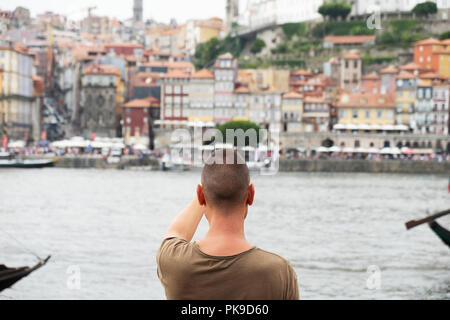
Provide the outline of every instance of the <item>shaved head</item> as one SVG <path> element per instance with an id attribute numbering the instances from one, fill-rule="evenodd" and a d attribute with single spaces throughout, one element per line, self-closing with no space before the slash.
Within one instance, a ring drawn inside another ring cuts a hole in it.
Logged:
<path id="1" fill-rule="evenodd" d="M 232 208 L 245 203 L 250 180 L 248 167 L 243 159 L 237 151 L 232 151 L 232 159 L 226 156 L 226 150 L 218 149 L 211 154 L 211 157 L 220 158 L 224 161 L 207 161 L 202 172 L 201 181 L 206 200 L 211 207 Z"/>

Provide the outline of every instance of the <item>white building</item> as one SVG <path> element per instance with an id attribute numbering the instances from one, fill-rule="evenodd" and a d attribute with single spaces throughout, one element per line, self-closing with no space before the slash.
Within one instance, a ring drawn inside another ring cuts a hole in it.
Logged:
<path id="1" fill-rule="evenodd" d="M 410 12 L 416 5 L 420 3 L 425 2 L 424 0 L 380 0 L 345 0 L 349 3 L 353 3 L 352 10 L 350 15 L 354 16 L 363 15 L 370 15 L 376 12 L 387 13 L 391 13 Z M 438 9 L 446 9 L 450 8 L 450 0 L 430 0 L 437 4 Z"/>
<path id="2" fill-rule="evenodd" d="M 237 73 L 237 62 L 230 53 L 225 53 L 227 54 L 220 55 L 217 60 L 214 69 L 215 91 L 215 99 L 214 103 L 215 107 L 214 114 L 214 120 L 218 123 L 231 121 L 233 117 L 233 94 L 235 86 L 235 81 Z"/>
<path id="3" fill-rule="evenodd" d="M 436 134 L 448 134 L 449 124 L 449 92 L 450 88 L 448 84 L 437 84 L 433 86 L 433 100 L 432 119 L 432 123 L 430 127 L 430 132 Z"/>
<path id="4" fill-rule="evenodd" d="M 251 29 L 256 29 L 267 26 L 274 25 L 279 25 L 294 22 L 300 22 L 321 19 L 321 16 L 318 12 L 318 8 L 323 4 L 324 0 L 310 0 L 306 1 L 302 0 L 242 0 L 239 4 L 238 17 L 237 21 L 239 25 L 247 27 Z"/>

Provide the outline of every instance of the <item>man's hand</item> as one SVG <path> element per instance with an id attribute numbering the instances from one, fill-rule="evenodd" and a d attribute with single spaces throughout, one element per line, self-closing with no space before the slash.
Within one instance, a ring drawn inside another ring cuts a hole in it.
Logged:
<path id="1" fill-rule="evenodd" d="M 169 227 L 164 238 L 175 237 L 183 239 L 189 242 L 191 241 L 193 236 L 195 233 L 199 223 L 203 216 L 204 210 L 204 206 L 201 206 L 198 201 L 196 196 L 188 205 L 173 221 Z"/>

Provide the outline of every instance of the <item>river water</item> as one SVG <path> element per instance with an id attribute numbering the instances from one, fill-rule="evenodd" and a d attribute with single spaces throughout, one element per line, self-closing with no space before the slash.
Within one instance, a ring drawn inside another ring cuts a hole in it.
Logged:
<path id="1" fill-rule="evenodd" d="M 256 191 L 255 204 L 250 209 L 246 224 L 247 239 L 254 245 L 279 254 L 290 260 L 298 275 L 301 298 L 306 299 L 450 299 L 450 250 L 424 225 L 406 232 L 404 221 L 425 217 L 427 209 L 431 212 L 450 208 L 450 196 L 447 192 L 448 176 L 326 173 L 280 173 L 274 176 L 252 175 Z M 175 216 L 190 200 L 199 181 L 199 172 L 160 172 L 121 170 L 71 169 L 49 168 L 33 170 L 0 170 L 0 262 L 11 266 L 32 265 L 36 260 L 25 248 L 43 256 L 51 253 L 52 257 L 47 265 L 0 294 L 0 299 L 164 299 L 165 295 L 156 273 L 155 255 L 168 225 Z M 208 227 L 204 219 L 193 239 L 200 239 Z M 450 228 L 449 218 L 440 221 Z"/>

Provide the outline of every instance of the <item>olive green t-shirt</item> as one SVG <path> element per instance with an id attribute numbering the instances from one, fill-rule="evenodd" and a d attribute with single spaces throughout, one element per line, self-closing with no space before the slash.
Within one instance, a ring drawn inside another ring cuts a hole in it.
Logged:
<path id="1" fill-rule="evenodd" d="M 294 300 L 299 299 L 299 293 L 296 273 L 289 262 L 280 256 L 255 247 L 241 253 L 230 256 L 214 256 L 203 253 L 195 242 L 190 243 L 180 238 L 173 237 L 164 239 L 156 257 L 158 269 L 158 276 L 165 290 L 167 299 L 185 300 Z"/>

